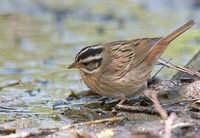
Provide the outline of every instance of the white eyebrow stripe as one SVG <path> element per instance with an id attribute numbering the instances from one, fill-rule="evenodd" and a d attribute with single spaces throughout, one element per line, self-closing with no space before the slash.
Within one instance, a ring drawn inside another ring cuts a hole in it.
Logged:
<path id="1" fill-rule="evenodd" d="M 95 60 L 101 59 L 102 58 L 102 54 L 98 54 L 100 55 L 91 56 L 86 58 L 87 59 L 80 60 L 80 62 L 89 62 Z"/>
<path id="2" fill-rule="evenodd" d="M 79 55 L 80 55 L 90 49 L 89 46 L 88 48 L 79 53 Z"/>

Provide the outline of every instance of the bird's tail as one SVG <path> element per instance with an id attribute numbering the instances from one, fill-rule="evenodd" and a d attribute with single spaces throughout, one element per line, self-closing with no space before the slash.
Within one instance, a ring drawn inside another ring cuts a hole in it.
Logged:
<path id="1" fill-rule="evenodd" d="M 165 50 L 169 44 L 169 43 L 175 39 L 183 33 L 189 29 L 195 24 L 194 21 L 195 20 L 192 20 L 183 25 L 179 28 L 168 35 L 160 39 L 153 47 L 149 54 L 147 55 L 146 60 L 147 62 L 152 63 L 152 62 L 157 60 L 157 59 Z"/>
<path id="2" fill-rule="evenodd" d="M 160 41 L 161 45 L 163 43 L 167 43 L 168 44 L 179 36 L 183 33 L 189 29 L 195 24 L 194 21 L 195 20 L 192 20 L 188 22 L 176 30 L 171 33 L 165 37 L 163 37 Z"/>

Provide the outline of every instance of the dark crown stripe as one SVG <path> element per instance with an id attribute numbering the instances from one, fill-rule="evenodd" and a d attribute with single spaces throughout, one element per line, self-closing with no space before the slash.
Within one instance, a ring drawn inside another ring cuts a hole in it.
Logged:
<path id="1" fill-rule="evenodd" d="M 77 55 L 76 60 L 77 62 L 88 57 L 93 56 L 100 54 L 103 50 L 103 47 L 98 46 L 100 47 L 97 46 L 99 45 L 95 45 L 93 46 L 89 46 L 82 49 Z"/>

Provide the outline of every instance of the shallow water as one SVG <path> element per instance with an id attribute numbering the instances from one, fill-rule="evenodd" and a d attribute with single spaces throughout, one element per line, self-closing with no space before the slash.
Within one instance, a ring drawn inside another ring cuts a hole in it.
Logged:
<path id="1" fill-rule="evenodd" d="M 198 0 L 185 0 L 183 3 L 177 0 L 162 0 L 164 1 L 155 0 L 145 1 L 147 0 L 106 1 L 88 0 L 84 1 L 78 0 L 55 1 L 51 0 L 46 1 L 32 0 L 9 0 L 1 2 L 0 9 L 0 86 L 14 81 L 21 80 L 21 84 L 0 90 L 0 123 L 9 122 L 29 122 L 24 126 L 45 126 L 71 123 L 70 119 L 66 117 L 61 117 L 60 112 L 53 110 L 52 107 L 55 103 L 66 98 L 73 91 L 77 93 L 84 90 L 87 90 L 86 86 L 82 83 L 77 70 L 67 70 L 67 66 L 72 62 L 77 52 L 85 46 L 94 44 L 107 42 L 122 39 L 131 39 L 141 37 L 152 37 L 165 35 L 181 25 L 191 19 L 195 19 L 196 23 L 195 27 L 173 42 L 163 55 L 166 59 L 173 58 L 172 62 L 181 65 L 185 65 L 199 49 L 200 41 L 200 21 L 198 16 L 200 12 L 200 6 L 198 6 Z M 168 79 L 175 73 L 170 69 L 165 69 L 158 75 L 164 79 Z M 20 118 L 25 118 L 30 121 L 25 121 Z"/>

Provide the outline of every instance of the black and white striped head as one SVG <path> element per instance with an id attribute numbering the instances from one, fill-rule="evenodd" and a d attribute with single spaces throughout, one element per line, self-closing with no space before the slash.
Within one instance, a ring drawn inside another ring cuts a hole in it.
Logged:
<path id="1" fill-rule="evenodd" d="M 67 68 L 78 68 L 82 71 L 88 74 L 89 74 L 93 73 L 98 72 L 99 69 L 102 63 L 102 58 L 104 49 L 102 45 L 99 44 L 97 45 L 88 46 L 84 48 L 76 55 L 74 63 L 73 63 Z"/>

